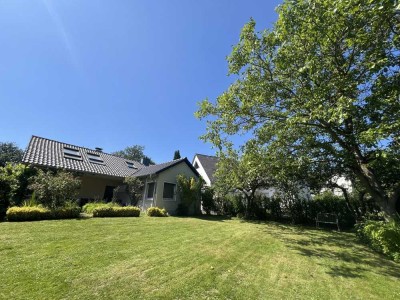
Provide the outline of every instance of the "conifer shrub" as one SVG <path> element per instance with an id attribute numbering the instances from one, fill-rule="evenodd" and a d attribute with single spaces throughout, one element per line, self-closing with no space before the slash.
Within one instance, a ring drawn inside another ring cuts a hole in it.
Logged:
<path id="1" fill-rule="evenodd" d="M 140 215 L 140 208 L 132 206 L 123 207 L 119 207 L 115 206 L 113 207 L 107 206 L 109 207 L 105 206 L 103 207 L 99 207 L 94 209 L 93 212 L 93 217 L 139 217 Z"/>
<path id="2" fill-rule="evenodd" d="M 146 212 L 149 217 L 168 217 L 168 215 L 167 211 L 163 208 L 162 209 L 158 207 L 149 207 Z"/>

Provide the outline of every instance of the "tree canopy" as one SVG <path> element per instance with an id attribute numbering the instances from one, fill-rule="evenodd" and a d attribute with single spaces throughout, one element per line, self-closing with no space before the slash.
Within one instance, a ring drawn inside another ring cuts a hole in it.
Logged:
<path id="1" fill-rule="evenodd" d="M 400 105 L 400 66 L 399 9 L 392 0 L 373 1 L 366 0 L 333 1 L 327 0 L 286 0 L 277 9 L 279 17 L 273 28 L 257 32 L 255 20 L 251 20 L 243 27 L 239 41 L 228 58 L 229 72 L 238 78 L 214 103 L 204 99 L 196 115 L 201 119 L 207 118 L 207 132 L 202 138 L 211 142 L 224 154 L 234 147 L 231 137 L 238 134 L 251 134 L 247 142 L 266 148 L 269 156 L 275 160 L 279 176 L 286 176 L 290 173 L 300 175 L 305 179 L 322 184 L 335 175 L 350 177 L 372 197 L 390 219 L 396 216 L 395 206 L 400 196 Z"/>
<path id="2" fill-rule="evenodd" d="M 9 142 L 0 142 L 0 167 L 4 167 L 7 163 L 18 163 L 22 161 L 23 154 L 23 150 L 20 149 L 15 143 Z"/>
<path id="3" fill-rule="evenodd" d="M 127 159 L 136 161 L 141 162 L 142 159 L 148 159 L 150 164 L 155 164 L 153 160 L 144 154 L 144 151 L 145 147 L 140 145 L 135 145 L 127 147 L 125 149 L 111 153 L 114 155 Z"/>

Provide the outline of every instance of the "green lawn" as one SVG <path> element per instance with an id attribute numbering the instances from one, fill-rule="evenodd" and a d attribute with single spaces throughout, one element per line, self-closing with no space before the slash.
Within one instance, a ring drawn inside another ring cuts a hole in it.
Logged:
<path id="1" fill-rule="evenodd" d="M 0 223 L 0 299 L 229 299 L 400 299 L 400 265 L 389 261 L 357 243 L 354 234 L 342 233 L 268 223 L 247 223 L 236 220 L 184 218 L 157 218 L 142 217 L 138 218 L 93 219 L 10 223 Z"/>

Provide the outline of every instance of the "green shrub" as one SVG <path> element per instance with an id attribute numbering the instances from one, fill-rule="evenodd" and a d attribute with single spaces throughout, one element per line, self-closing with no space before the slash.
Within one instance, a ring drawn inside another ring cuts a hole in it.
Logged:
<path id="1" fill-rule="evenodd" d="M 176 215 L 179 216 L 188 216 L 189 214 L 189 209 L 185 204 L 181 203 L 179 203 L 176 210 Z"/>
<path id="2" fill-rule="evenodd" d="M 168 215 L 167 211 L 164 208 L 162 209 L 158 207 L 149 207 L 146 212 L 148 216 L 153 217 L 167 217 Z"/>
<path id="3" fill-rule="evenodd" d="M 400 224 L 393 221 L 392 222 L 376 221 L 368 221 L 356 225 L 357 235 L 361 241 L 369 245 L 373 249 L 378 252 L 382 253 L 395 260 L 400 262 Z"/>
<path id="4" fill-rule="evenodd" d="M 99 207 L 94 209 L 93 212 L 93 217 L 139 217 L 140 213 L 140 208 L 132 206 L 123 207 L 119 207 L 113 206 L 115 207 L 106 206 L 102 206 L 104 207 Z"/>
<path id="5" fill-rule="evenodd" d="M 52 218 L 52 214 L 50 210 L 46 208 L 40 207 L 36 206 L 38 207 L 11 207 L 7 210 L 6 215 L 8 221 L 28 221 L 45 220 L 50 219 Z"/>
<path id="6" fill-rule="evenodd" d="M 77 206 L 73 207 L 66 207 L 53 209 L 51 212 L 52 214 L 52 219 L 68 219 L 79 218 L 80 216 L 81 209 Z"/>
<path id="7" fill-rule="evenodd" d="M 210 214 L 213 210 L 213 212 L 216 211 L 216 205 L 214 199 L 214 192 L 211 188 L 207 187 L 204 187 L 201 193 L 201 201 L 202 209 L 207 213 L 205 214 Z"/>
<path id="8" fill-rule="evenodd" d="M 47 207 L 52 208 L 63 207 L 68 200 L 77 198 L 76 197 L 81 183 L 80 179 L 76 178 L 73 174 L 65 171 L 59 171 L 56 173 L 49 171 L 38 170 L 37 175 L 33 177 L 33 182 L 29 187 L 34 191 L 38 202 Z"/>
<path id="9" fill-rule="evenodd" d="M 93 214 L 93 211 L 98 208 L 103 208 L 116 207 L 120 207 L 120 205 L 116 203 L 112 202 L 107 203 L 97 202 L 86 203 L 82 208 L 82 211 L 85 213 L 89 214 Z"/>

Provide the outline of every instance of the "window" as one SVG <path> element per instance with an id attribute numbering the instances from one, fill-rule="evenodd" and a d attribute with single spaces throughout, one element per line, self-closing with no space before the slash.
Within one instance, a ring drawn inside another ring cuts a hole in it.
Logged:
<path id="1" fill-rule="evenodd" d="M 94 163 L 98 163 L 102 164 L 103 163 L 103 159 L 98 154 L 90 153 L 87 152 L 87 155 L 90 162 Z"/>
<path id="2" fill-rule="evenodd" d="M 175 190 L 175 186 L 177 185 L 170 183 L 166 183 L 165 181 L 164 185 L 163 194 L 163 198 L 165 199 L 169 199 L 173 200 L 174 198 Z"/>
<path id="3" fill-rule="evenodd" d="M 135 166 L 132 162 L 126 161 L 126 163 L 128 167 L 128 168 L 137 169 L 137 167 L 135 167 Z"/>
<path id="4" fill-rule="evenodd" d="M 64 147 L 63 149 L 64 157 L 67 158 L 79 160 L 82 160 L 82 158 L 79 150 L 67 147 Z"/>
<path id="5" fill-rule="evenodd" d="M 152 199 L 154 195 L 154 191 L 155 183 L 153 182 L 149 183 L 147 185 L 147 199 Z"/>

